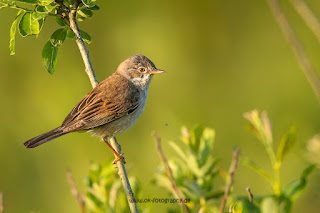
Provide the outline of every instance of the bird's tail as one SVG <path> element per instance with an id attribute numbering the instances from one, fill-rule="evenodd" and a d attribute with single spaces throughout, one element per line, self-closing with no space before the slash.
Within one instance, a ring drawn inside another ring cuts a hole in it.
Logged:
<path id="1" fill-rule="evenodd" d="M 62 127 L 58 127 L 48 132 L 33 138 L 25 142 L 24 144 L 26 147 L 27 148 L 34 148 L 42 144 L 52 140 L 65 134 L 67 134 L 63 132 L 63 131 Z"/>

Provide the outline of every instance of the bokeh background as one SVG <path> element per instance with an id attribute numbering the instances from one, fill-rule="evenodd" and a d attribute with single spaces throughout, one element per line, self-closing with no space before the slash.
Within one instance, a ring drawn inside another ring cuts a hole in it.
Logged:
<path id="1" fill-rule="evenodd" d="M 150 183 L 157 167 L 161 165 L 151 133 L 155 129 L 163 139 L 164 150 L 169 159 L 175 157 L 167 144 L 168 140 L 179 141 L 181 126 L 191 127 L 198 123 L 213 128 L 217 131 L 213 156 L 221 158 L 221 167 L 228 169 L 234 145 L 240 146 L 243 154 L 272 171 L 263 146 L 245 129 L 246 123 L 242 114 L 253 109 L 266 110 L 272 119 L 275 143 L 277 145 L 281 137 L 293 124 L 297 126 L 298 136 L 295 147 L 285 160 L 282 170 L 283 185 L 298 177 L 307 164 L 303 151 L 307 140 L 320 131 L 319 105 L 311 88 L 299 66 L 290 47 L 286 41 L 272 15 L 266 1 L 244 0 L 158 1 L 98 1 L 101 10 L 96 12 L 93 17 L 80 24 L 80 28 L 91 35 L 92 43 L 87 45 L 98 80 L 102 80 L 114 72 L 121 61 L 135 54 L 144 54 L 152 60 L 158 68 L 166 70 L 166 74 L 157 76 L 153 79 L 145 112 L 133 128 L 118 138 L 126 158 L 129 175 L 137 177 L 143 186 L 143 198 L 166 197 L 165 192 Z M 67 40 L 59 50 L 56 71 L 53 75 L 48 74 L 42 66 L 41 53 L 44 44 L 58 26 L 53 18 L 48 18 L 39 37 L 16 38 L 16 56 L 9 56 L 9 30 L 16 13 L 15 9 L 2 9 L 0 13 L 0 93 L 1 97 L 0 112 L 0 191 L 4 193 L 5 212 L 78 212 L 79 208 L 70 191 L 65 174 L 66 168 L 71 168 L 79 190 L 84 190 L 84 179 L 91 161 L 102 163 L 114 157 L 104 143 L 86 133 L 75 133 L 64 136 L 34 150 L 24 149 L 23 142 L 30 138 L 58 126 L 76 103 L 91 89 L 79 51 L 73 40 Z M 311 32 L 286 0 L 283 5 L 287 15 L 316 69 L 320 71 L 320 46 Z M 253 195 L 273 193 L 271 187 L 258 175 L 241 165 L 236 172 L 234 190 L 236 194 L 246 194 L 245 188 L 250 185 Z M 320 172 L 316 171 L 310 176 L 306 193 L 295 203 L 293 212 L 316 212 L 320 207 Z M 308 0 L 310 6 L 320 18 L 320 1 Z M 162 203 L 152 210 L 165 208 Z"/>

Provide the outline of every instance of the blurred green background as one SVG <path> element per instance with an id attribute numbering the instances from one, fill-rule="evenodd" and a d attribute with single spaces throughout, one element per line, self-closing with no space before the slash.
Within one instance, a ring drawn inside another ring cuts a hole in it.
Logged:
<path id="1" fill-rule="evenodd" d="M 154 2 L 138 0 L 134 1 L 97 1 L 101 9 L 91 18 L 80 24 L 80 28 L 90 34 L 93 41 L 87 46 L 98 80 L 102 80 L 115 71 L 119 63 L 135 54 L 144 54 L 152 60 L 158 67 L 168 72 L 153 79 L 145 111 L 134 127 L 118 138 L 126 158 L 129 175 L 137 177 L 142 184 L 143 198 L 168 197 L 163 190 L 153 186 L 150 181 L 154 176 L 155 168 L 162 165 L 150 133 L 155 129 L 163 139 L 164 150 L 169 159 L 175 157 L 167 144 L 169 140 L 179 141 L 181 126 L 191 127 L 197 123 L 216 129 L 214 156 L 221 158 L 221 167 L 228 169 L 234 145 L 241 146 L 242 156 L 247 156 L 271 171 L 268 158 L 262 146 L 245 128 L 246 122 L 243 118 L 243 113 L 252 109 L 267 110 L 272 121 L 276 144 L 293 123 L 298 127 L 298 140 L 294 149 L 285 160 L 282 170 L 283 185 L 298 177 L 306 164 L 303 150 L 308 139 L 320 132 L 319 105 L 291 50 L 274 19 L 266 2 L 251 0 L 240 1 L 234 0 L 171 1 L 167 0 Z M 44 44 L 58 26 L 54 19 L 48 18 L 39 37 L 16 38 L 16 56 L 9 56 L 9 30 L 17 11 L 13 9 L 2 9 L 0 13 L 0 69 L 1 119 L 0 138 L 0 191 L 4 193 L 5 212 L 79 212 L 79 208 L 70 191 L 65 174 L 66 168 L 71 168 L 78 187 L 84 189 L 83 181 L 88 172 L 88 165 L 93 161 L 100 163 L 113 159 L 113 154 L 104 143 L 86 133 L 75 133 L 64 136 L 34 150 L 26 150 L 22 144 L 28 139 L 58 126 L 76 103 L 91 89 L 79 51 L 73 40 L 67 40 L 59 50 L 56 71 L 53 75 L 48 74 L 42 66 L 41 53 Z M 289 4 L 285 1 L 284 9 L 316 69 L 320 71 L 320 46 L 311 32 Z M 241 165 L 236 172 L 234 190 L 236 194 L 246 194 L 245 188 L 250 185 L 253 195 L 273 193 L 264 179 Z M 316 212 L 320 207 L 320 171 L 312 174 L 305 194 L 295 203 L 293 212 Z M 310 0 L 308 4 L 320 18 L 320 1 Z M 164 204 L 157 204 L 153 210 L 164 208 Z"/>

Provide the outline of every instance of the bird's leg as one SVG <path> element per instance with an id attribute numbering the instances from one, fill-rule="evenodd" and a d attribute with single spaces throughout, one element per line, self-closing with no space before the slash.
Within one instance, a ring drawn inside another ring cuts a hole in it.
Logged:
<path id="1" fill-rule="evenodd" d="M 116 164 L 116 162 L 120 160 L 121 161 L 124 163 L 126 163 L 125 159 L 123 155 L 123 153 L 121 153 L 119 154 L 112 146 L 105 137 L 104 139 L 103 137 L 104 142 L 108 145 L 115 155 L 116 157 L 114 161 L 113 160 L 112 164 Z"/>

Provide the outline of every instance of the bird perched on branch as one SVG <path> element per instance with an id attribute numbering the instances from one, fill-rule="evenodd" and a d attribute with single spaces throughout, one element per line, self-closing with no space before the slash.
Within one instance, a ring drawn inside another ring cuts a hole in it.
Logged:
<path id="1" fill-rule="evenodd" d="M 164 73 L 164 71 L 156 68 L 152 61 L 142 55 L 134 55 L 121 63 L 117 69 L 117 71 L 100 83 L 79 102 L 66 117 L 60 126 L 48 132 L 28 140 L 23 144 L 28 148 L 33 148 L 66 134 L 72 132 L 81 132 L 86 131 L 102 138 L 117 156 L 113 164 L 119 160 L 125 162 L 121 153 L 117 153 L 108 141 L 113 137 L 124 132 L 133 126 L 144 110 L 147 98 L 149 86 L 152 78 L 154 74 Z"/>

